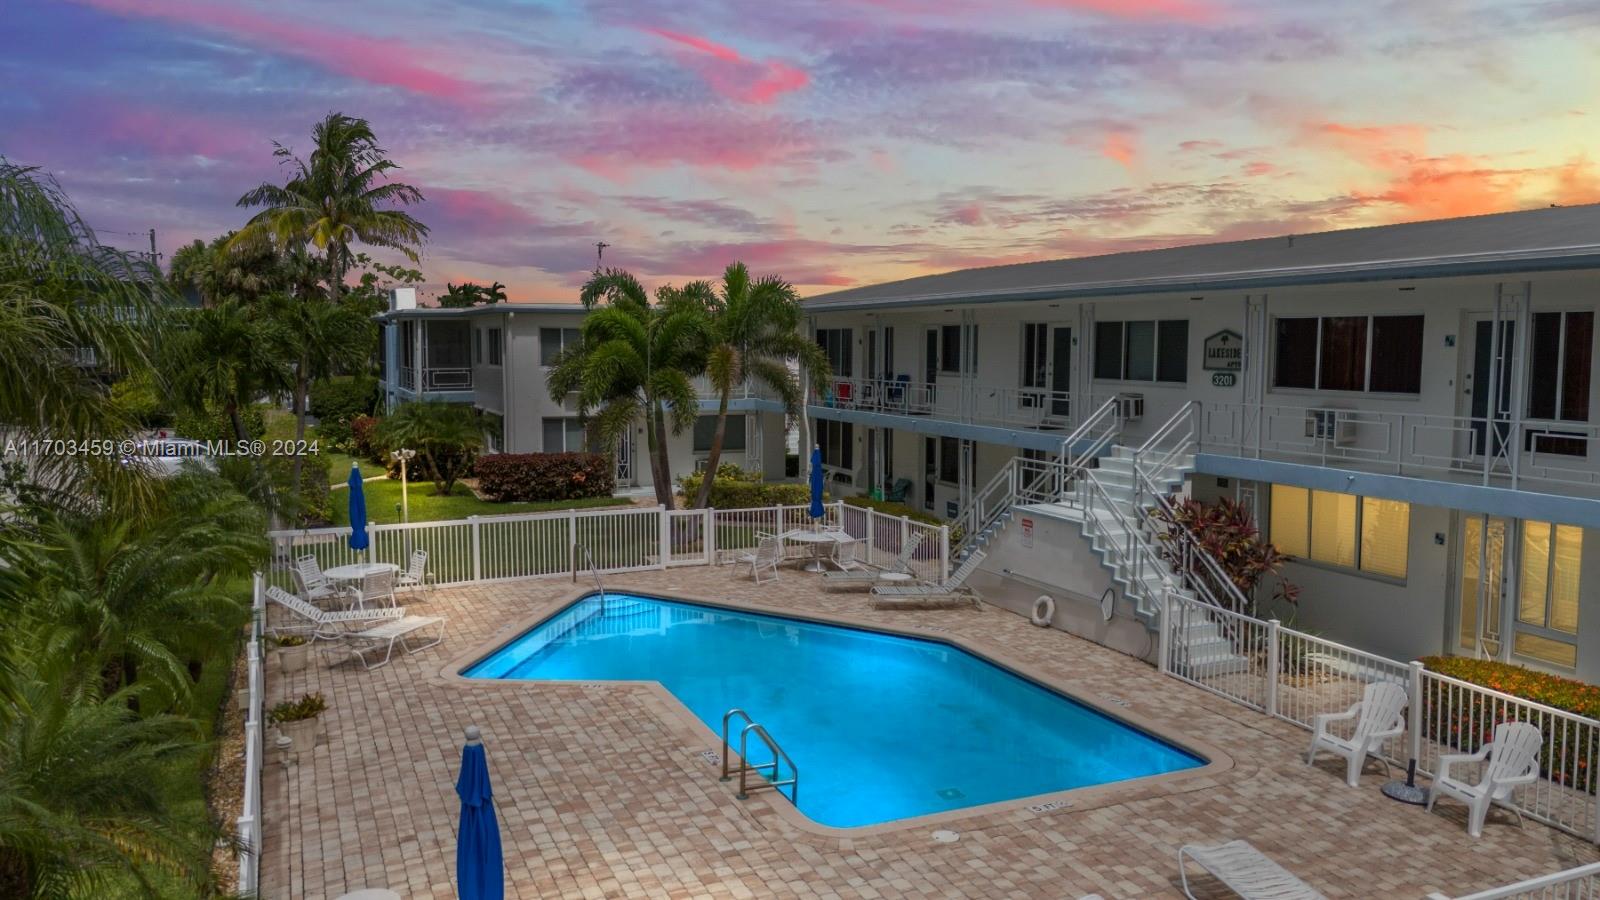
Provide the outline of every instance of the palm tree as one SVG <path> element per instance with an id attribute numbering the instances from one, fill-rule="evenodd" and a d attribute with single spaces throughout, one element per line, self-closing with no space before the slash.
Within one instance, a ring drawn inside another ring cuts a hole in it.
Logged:
<path id="1" fill-rule="evenodd" d="M 164 788 L 174 767 L 196 766 L 205 747 L 192 720 L 168 715 L 142 715 L 131 708 L 139 690 L 131 688 L 87 701 L 73 701 L 54 688 L 59 672 L 34 672 L 20 705 L 26 712 L 0 731 L 0 896 L 23 898 L 65 898 L 107 896 L 129 878 L 152 898 L 174 877 L 200 892 L 211 889 L 210 859 L 216 833 L 194 824 L 169 804 Z"/>
<path id="2" fill-rule="evenodd" d="M 292 342 L 287 329 L 259 309 L 253 309 L 231 299 L 209 308 L 190 311 L 181 316 L 182 326 L 171 340 L 173 368 L 168 376 L 179 399 L 198 411 L 214 403 L 229 419 L 236 440 L 243 441 L 249 438 L 241 412 L 264 392 L 285 386 L 291 380 L 286 361 Z"/>
<path id="3" fill-rule="evenodd" d="M 418 259 L 417 247 L 427 236 L 428 228 L 403 210 L 385 207 L 417 204 L 425 198 L 415 186 L 387 179 L 400 166 L 388 158 L 367 121 L 334 112 L 313 127 L 314 148 L 308 161 L 295 156 L 289 148 L 276 143 L 274 153 L 290 170 L 290 179 L 283 185 L 264 183 L 240 197 L 239 207 L 263 207 L 228 244 L 237 251 L 265 238 L 280 248 L 314 246 L 323 252 L 328 299 L 336 306 L 344 287 L 345 276 L 357 259 L 352 247 L 357 243 L 396 250 L 415 263 Z M 315 354 L 302 344 L 293 396 L 297 440 L 305 437 L 307 371 L 316 368 Z M 297 484 L 300 460 L 293 465 Z"/>
<path id="4" fill-rule="evenodd" d="M 135 424 L 104 388 L 108 373 L 147 370 L 159 335 L 160 312 L 172 296 L 148 259 L 101 246 L 54 181 L 34 168 L 16 165 L 0 156 L 0 422 L 6 423 L 11 440 L 116 438 L 131 431 Z M 108 503 L 132 510 L 144 495 L 141 478 L 109 456 L 53 455 L 29 457 L 14 478 L 60 503 Z"/>
<path id="5" fill-rule="evenodd" d="M 403 404 L 382 423 L 382 440 L 397 448 L 402 447 L 416 450 L 423 470 L 434 482 L 436 495 L 447 496 L 452 492 L 456 480 L 471 470 L 472 464 L 482 447 L 483 427 L 476 413 L 467 405 L 443 401 L 425 401 Z"/>
<path id="6" fill-rule="evenodd" d="M 584 320 L 578 345 L 563 352 L 555 361 L 546 381 L 552 399 L 561 403 L 569 393 L 577 393 L 580 413 L 586 417 L 597 410 L 588 426 L 592 437 L 603 446 L 613 446 L 641 416 L 645 419 L 647 446 L 658 504 L 673 507 L 673 491 L 666 439 L 669 428 L 676 435 L 693 426 L 698 413 L 698 398 L 689 374 L 699 366 L 695 348 L 703 344 L 703 305 L 687 300 L 683 292 L 667 288 L 658 291 L 658 304 L 652 305 L 642 285 L 628 272 L 610 269 L 595 273 L 582 288 L 581 301 L 590 312 Z"/>
<path id="7" fill-rule="evenodd" d="M 161 483 L 157 493 L 158 514 L 136 523 L 114 513 L 80 515 L 47 510 L 26 525 L 31 539 L 0 549 L 0 566 L 20 573 L 29 587 L 18 603 L 18 617 L 35 643 L 33 655 L 71 665 L 56 686 L 74 696 L 89 697 L 137 684 L 180 709 L 187 704 L 192 675 L 190 660 L 200 659 L 235 635 L 247 615 L 236 582 L 265 559 L 267 550 L 261 511 L 212 473 L 189 470 Z"/>
<path id="8" fill-rule="evenodd" d="M 747 267 L 740 261 L 727 266 L 718 293 L 702 282 L 686 287 L 684 292 L 704 306 L 706 318 L 703 347 L 704 371 L 718 397 L 717 419 L 704 477 L 694 503 L 699 509 L 707 506 L 720 460 L 731 393 L 740 385 L 752 380 L 768 387 L 776 394 L 791 417 L 801 413 L 802 389 L 788 362 L 793 359 L 817 384 L 828 381 L 830 368 L 824 348 L 800 333 L 802 317 L 795 288 L 781 278 L 770 276 L 752 282 Z"/>

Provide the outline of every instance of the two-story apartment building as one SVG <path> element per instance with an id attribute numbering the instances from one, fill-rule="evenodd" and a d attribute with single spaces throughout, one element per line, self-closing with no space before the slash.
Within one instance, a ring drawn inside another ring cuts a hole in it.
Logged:
<path id="1" fill-rule="evenodd" d="M 383 392 L 387 408 L 420 399 L 467 403 L 484 412 L 486 446 L 490 452 L 523 453 L 577 451 L 592 448 L 574 396 L 552 401 L 544 380 L 554 357 L 577 340 L 585 312 L 580 304 L 512 303 L 456 309 L 418 307 L 413 288 L 391 291 L 390 309 L 379 316 L 384 350 Z M 722 460 L 776 479 L 784 476 L 785 416 L 780 402 L 753 389 L 740 391 L 731 402 Z M 674 476 L 695 471 L 705 463 L 715 425 L 716 399 L 707 387 L 701 394 L 699 419 L 692 431 L 668 437 Z M 645 458 L 646 438 L 642 420 L 613 449 L 618 489 L 651 487 L 651 467 Z"/>
<path id="2" fill-rule="evenodd" d="M 1600 391 L 1596 391 L 1595 316 L 1600 310 L 1600 206 L 1590 205 L 967 270 L 825 294 L 804 302 L 812 329 L 835 363 L 836 382 L 812 387 L 808 422 L 838 489 L 864 491 L 882 485 L 931 513 L 983 523 L 967 514 L 1014 459 L 1071 458 L 1066 440 L 1115 397 L 1112 441 L 1089 447 L 1102 459 L 1132 456 L 1150 440 L 1181 452 L 1181 489 L 1198 498 L 1234 497 L 1248 504 L 1266 536 L 1294 559 L 1286 574 L 1303 589 L 1294 622 L 1359 647 L 1402 658 L 1443 651 L 1503 658 L 1600 681 Z M 1084 553 L 1078 527 L 1043 503 L 1011 519 L 985 566 L 1029 585 L 1058 585 L 1063 596 L 1091 605 L 1116 581 Z"/>

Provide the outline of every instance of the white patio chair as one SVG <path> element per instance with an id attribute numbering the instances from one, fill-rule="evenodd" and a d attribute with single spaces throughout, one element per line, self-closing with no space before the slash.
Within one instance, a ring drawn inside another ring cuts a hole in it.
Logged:
<path id="1" fill-rule="evenodd" d="M 1195 900 L 1187 881 L 1186 859 L 1193 861 L 1245 900 L 1325 900 L 1324 896 L 1244 840 L 1235 840 L 1216 846 L 1188 845 L 1180 848 L 1178 855 L 1180 875 L 1185 896 Z"/>
<path id="2" fill-rule="evenodd" d="M 267 599 L 283 607 L 299 621 L 295 624 L 280 624 L 269 626 L 268 631 L 275 636 L 285 633 L 307 635 L 312 641 L 337 639 L 352 630 L 363 630 L 383 621 L 398 619 L 404 616 L 404 610 L 399 608 L 338 611 L 323 610 L 273 585 L 266 590 Z"/>
<path id="3" fill-rule="evenodd" d="M 353 589 L 353 605 L 358 609 L 387 600 L 387 606 L 392 608 L 397 605 L 395 594 L 395 576 L 392 571 L 384 570 L 367 575 L 363 577 L 358 588 Z"/>
<path id="4" fill-rule="evenodd" d="M 885 578 L 885 574 L 907 575 L 911 574 L 911 564 L 924 536 L 924 532 L 916 531 L 904 544 L 900 553 L 888 568 L 882 570 L 866 567 L 844 571 L 823 573 L 823 589 L 842 588 L 869 588 L 875 584 L 888 584 L 905 580 L 904 578 Z"/>
<path id="5" fill-rule="evenodd" d="M 1372 682 L 1365 687 L 1362 698 L 1344 713 L 1316 715 L 1313 721 L 1313 735 L 1307 757 L 1307 765 L 1312 765 L 1318 753 L 1324 751 L 1343 757 L 1348 761 L 1346 780 L 1349 786 L 1357 787 L 1364 762 L 1369 756 L 1378 760 L 1388 773 L 1388 764 L 1381 754 L 1382 746 L 1385 741 L 1403 734 L 1405 727 L 1404 709 L 1408 702 L 1407 690 L 1392 682 Z M 1356 719 L 1356 727 L 1348 738 L 1330 732 L 1329 723 Z"/>
<path id="6" fill-rule="evenodd" d="M 440 644 L 444 638 L 445 618 L 437 616 L 403 616 L 379 623 L 368 629 L 341 634 L 338 641 L 323 651 L 326 656 L 336 656 L 343 652 L 351 658 L 360 660 L 366 669 L 370 670 L 388 664 L 398 643 L 407 654 Z M 416 645 L 407 643 L 408 638 L 434 626 L 439 629 L 432 639 Z M 368 659 L 367 654 L 382 648 L 383 658 L 375 662 Z"/>
<path id="7" fill-rule="evenodd" d="M 411 555 L 408 568 L 397 575 L 396 586 L 415 590 L 424 588 L 431 591 L 437 587 L 437 579 L 435 575 L 427 570 L 429 555 L 427 550 L 417 549 Z"/>
<path id="8" fill-rule="evenodd" d="M 870 567 L 864 561 L 857 558 L 857 552 L 863 546 L 864 542 L 857 539 L 846 541 L 836 542 L 831 561 L 838 569 L 845 572 L 854 571 L 870 571 Z"/>
<path id="9" fill-rule="evenodd" d="M 1468 834 L 1479 838 L 1490 806 L 1496 802 L 1507 806 L 1516 787 L 1536 782 L 1539 774 L 1539 754 L 1544 741 L 1541 731 L 1534 725 L 1522 722 L 1502 722 L 1495 727 L 1493 740 L 1472 754 L 1448 754 L 1440 756 L 1438 774 L 1428 792 L 1427 808 L 1430 812 L 1440 795 L 1451 796 L 1466 804 L 1469 811 Z M 1483 761 L 1489 760 L 1476 784 L 1451 775 L 1452 766 Z M 1517 814 L 1520 825 L 1523 814 L 1514 806 L 1509 806 Z"/>
<path id="10" fill-rule="evenodd" d="M 326 600 L 343 598 L 345 592 L 343 588 L 328 578 L 322 570 L 316 556 L 306 555 L 296 559 L 295 566 L 292 571 L 301 595 L 307 600 L 313 603 Z"/>
<path id="11" fill-rule="evenodd" d="M 778 579 L 778 567 L 781 555 L 780 550 L 781 540 L 778 536 L 757 532 L 757 545 L 753 550 L 737 556 L 734 561 L 739 565 L 750 564 L 752 579 L 758 584 L 764 581 L 763 574 L 769 572 L 773 580 Z"/>

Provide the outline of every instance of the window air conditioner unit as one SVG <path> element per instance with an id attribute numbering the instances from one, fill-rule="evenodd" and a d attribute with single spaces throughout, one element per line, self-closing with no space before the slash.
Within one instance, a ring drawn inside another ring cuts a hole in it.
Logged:
<path id="1" fill-rule="evenodd" d="M 1118 414 L 1123 421 L 1136 421 L 1141 420 L 1144 412 L 1144 395 L 1140 393 L 1119 393 L 1115 396 L 1118 404 Z"/>
<path id="2" fill-rule="evenodd" d="M 1354 443 L 1356 432 L 1356 422 L 1340 417 L 1340 410 L 1323 409 L 1310 411 L 1305 421 L 1305 437 L 1330 442 L 1337 446 L 1346 446 Z"/>

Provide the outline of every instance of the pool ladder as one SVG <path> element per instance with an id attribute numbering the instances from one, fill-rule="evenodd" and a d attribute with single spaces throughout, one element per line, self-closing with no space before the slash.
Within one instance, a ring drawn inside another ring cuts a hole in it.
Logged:
<path id="1" fill-rule="evenodd" d="M 740 708 L 732 708 L 724 715 L 722 724 L 721 781 L 728 782 L 736 773 L 739 780 L 737 799 L 746 800 L 751 792 L 760 790 L 790 788 L 789 800 L 797 805 L 797 797 L 799 774 L 798 768 L 762 725 L 753 721 L 747 712 Z M 747 753 L 748 740 L 752 733 L 774 754 L 771 762 L 752 764 Z M 739 734 L 739 750 L 740 764 L 736 770 L 730 767 L 730 727 L 736 717 L 745 723 Z M 779 779 L 780 763 L 787 765 L 792 774 L 788 779 Z M 749 784 L 746 777 L 753 772 L 763 776 L 765 781 Z"/>
<path id="2" fill-rule="evenodd" d="M 590 571 L 597 591 L 600 608 L 600 615 L 604 615 L 606 602 L 606 593 L 602 583 L 599 571 L 589 547 L 585 545 L 579 545 L 578 549 L 581 553 L 585 565 Z M 577 571 L 574 565 L 573 581 L 576 581 Z"/>

